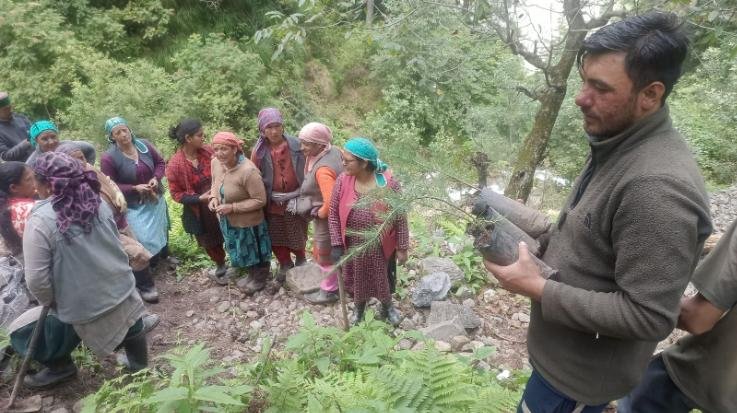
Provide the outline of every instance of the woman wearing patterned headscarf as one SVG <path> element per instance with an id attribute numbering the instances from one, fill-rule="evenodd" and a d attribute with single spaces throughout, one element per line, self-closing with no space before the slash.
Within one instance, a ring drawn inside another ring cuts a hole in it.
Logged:
<path id="1" fill-rule="evenodd" d="M 263 208 L 266 204 L 266 192 L 259 172 L 255 165 L 242 154 L 242 141 L 230 132 L 217 132 L 212 141 L 215 157 L 212 161 L 212 185 L 209 197 L 209 209 L 219 215 L 221 229 L 232 266 L 248 269 L 249 278 L 238 280 L 237 287 L 249 295 L 264 288 L 270 271 L 271 246 L 267 224 L 264 218 Z M 228 283 L 226 276 L 221 276 L 217 281 L 222 284 Z"/>
<path id="2" fill-rule="evenodd" d="M 98 168 L 88 163 L 82 153 L 78 145 L 74 142 L 63 142 L 57 147 L 56 152 L 64 153 L 78 160 L 86 171 L 93 171 L 100 182 L 100 193 L 101 199 L 108 203 L 112 210 L 116 225 L 119 231 L 119 238 L 125 251 L 128 255 L 130 264 L 136 279 L 150 277 L 149 261 L 152 256 L 141 243 L 137 241 L 129 225 L 125 216 L 127 209 L 127 204 L 124 196 L 116 184 Z"/>
<path id="3" fill-rule="evenodd" d="M 305 252 L 307 237 L 307 220 L 287 210 L 288 202 L 299 195 L 299 190 L 304 178 L 305 160 L 297 139 L 284 133 L 282 116 L 276 108 L 263 108 L 258 115 L 259 137 L 252 152 L 251 159 L 261 172 L 267 195 L 266 218 L 268 223 L 273 252 L 279 263 L 279 269 L 276 278 L 281 284 L 285 279 L 287 270 L 295 265 L 300 265 L 305 262 Z M 296 262 L 292 261 L 292 254 L 295 255 Z"/>
<path id="4" fill-rule="evenodd" d="M 109 118 L 105 125 L 106 134 L 111 145 L 101 158 L 101 171 L 115 182 L 124 194 L 128 207 L 126 217 L 134 235 L 153 256 L 150 261 L 152 268 L 162 259 L 168 258 L 168 228 L 169 224 L 166 203 L 163 196 L 163 187 L 161 180 L 165 173 L 165 161 L 150 142 L 135 136 L 124 119 L 119 117 Z M 141 273 L 136 272 L 136 285 L 145 301 L 153 303 L 158 302 L 158 292 L 155 287 L 151 272 Z"/>
<path id="5" fill-rule="evenodd" d="M 313 231 L 313 257 L 325 274 L 330 274 L 321 282 L 321 288 L 317 292 L 305 295 L 305 299 L 314 304 L 324 304 L 337 300 L 337 275 L 333 272 L 332 263 L 330 257 L 331 247 L 328 220 L 329 206 L 332 192 L 337 176 L 343 171 L 341 150 L 331 145 L 332 139 L 332 130 L 322 123 L 312 122 L 304 126 L 298 135 L 302 151 L 305 156 L 305 177 L 300 190 L 300 195 L 295 201 L 297 213 L 314 222 Z"/>
<path id="6" fill-rule="evenodd" d="M 34 167 L 37 191 L 42 200 L 36 204 L 26 224 L 23 242 L 25 258 L 25 275 L 28 288 L 40 304 L 52 308 L 43 328 L 44 334 L 33 357 L 46 367 L 35 375 L 27 376 L 25 384 L 32 387 L 47 386 L 75 374 L 76 368 L 70 356 L 73 350 L 81 341 L 101 358 L 107 356 L 120 346 L 126 349 L 129 366 L 134 371 L 147 366 L 147 350 L 142 318 L 144 306 L 135 288 L 135 282 L 125 253 L 117 237 L 117 231 L 111 209 L 101 201 L 99 194 L 100 185 L 94 172 L 84 170 L 80 162 L 62 153 L 48 152 L 39 156 Z M 33 329 L 33 323 L 27 324 L 28 314 L 33 314 L 33 309 L 11 324 L 11 344 L 21 355 L 27 351 L 27 340 Z"/>
<path id="7" fill-rule="evenodd" d="M 382 221 L 377 213 L 387 211 L 387 206 L 377 202 L 369 207 L 358 207 L 356 202 L 370 192 L 381 191 L 388 187 L 394 191 L 399 191 L 399 183 L 392 178 L 387 165 L 380 160 L 378 151 L 371 141 L 365 138 L 352 138 L 345 144 L 343 154 L 344 173 L 339 176 L 333 190 L 328 217 L 332 249 L 331 254 L 333 262 L 338 262 L 345 251 L 355 247 L 367 248 L 351 258 L 342 266 L 347 291 L 354 296 L 355 310 L 352 320 L 354 324 L 362 321 L 366 304 L 371 297 L 377 298 L 382 304 L 382 315 L 392 324 L 396 326 L 401 322 L 401 316 L 392 303 L 391 296 L 396 280 L 396 263 L 402 264 L 406 262 L 409 243 L 409 235 L 406 215 L 400 214 L 381 235 L 380 242 L 373 245 L 365 245 L 368 240 L 361 234 L 375 229 Z"/>
<path id="8" fill-rule="evenodd" d="M 55 123 L 49 120 L 41 120 L 32 124 L 29 130 L 28 139 L 34 150 L 25 162 L 30 166 L 33 167 L 38 156 L 43 153 L 56 150 L 60 143 L 69 142 L 73 142 L 78 145 L 80 149 L 89 163 L 94 164 L 96 155 L 94 146 L 84 141 L 59 141 L 59 130 Z"/>
<path id="9" fill-rule="evenodd" d="M 169 137 L 178 143 L 179 148 L 169 161 L 166 168 L 166 174 L 171 195 L 174 200 L 183 204 L 182 213 L 182 221 L 185 232 L 194 235 L 200 247 L 204 249 L 217 267 L 212 275 L 216 280 L 225 275 L 227 268 L 225 261 L 225 252 L 223 248 L 223 238 L 216 215 L 207 208 L 212 181 L 211 174 L 211 160 L 213 156 L 213 151 L 210 145 L 205 144 L 204 132 L 201 122 L 195 119 L 185 119 L 169 131 Z"/>

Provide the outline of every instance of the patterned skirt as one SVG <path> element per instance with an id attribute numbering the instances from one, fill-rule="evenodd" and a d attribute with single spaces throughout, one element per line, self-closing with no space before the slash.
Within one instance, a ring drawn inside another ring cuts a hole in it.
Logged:
<path id="1" fill-rule="evenodd" d="M 249 267 L 265 263 L 270 262 L 271 258 L 271 243 L 267 224 L 265 220 L 255 226 L 242 228 L 240 227 L 234 227 L 229 224 L 227 218 L 223 217 L 220 221 L 220 228 L 225 241 L 225 249 L 229 254 L 231 266 L 236 267 Z"/>
<path id="2" fill-rule="evenodd" d="M 388 274 L 388 261 L 385 257 L 381 244 L 377 242 L 373 245 L 348 261 L 343 267 L 343 274 L 345 278 L 346 291 L 352 295 L 355 302 L 360 303 L 366 302 L 373 296 L 383 303 L 391 300 L 390 285 Z M 351 248 L 358 247 L 365 242 L 364 237 L 358 234 L 351 234 L 351 231 L 365 231 L 375 227 L 373 214 L 365 210 L 354 208 L 349 214 L 347 221 L 346 247 L 349 254 Z"/>
<path id="3" fill-rule="evenodd" d="M 304 218 L 292 214 L 286 213 L 283 215 L 271 214 L 267 214 L 267 218 L 269 229 L 269 234 L 271 238 L 271 244 L 274 246 L 286 247 L 293 251 L 300 251 L 306 249 L 308 223 Z"/>

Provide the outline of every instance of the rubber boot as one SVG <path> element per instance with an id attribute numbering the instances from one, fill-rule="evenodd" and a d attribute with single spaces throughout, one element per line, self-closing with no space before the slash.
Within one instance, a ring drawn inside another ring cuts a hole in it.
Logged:
<path id="1" fill-rule="evenodd" d="M 270 268 L 265 266 L 261 267 L 256 266 L 249 269 L 250 274 L 248 278 L 243 282 L 238 282 L 237 287 L 243 292 L 249 295 L 251 295 L 258 291 L 262 290 L 266 285 L 267 279 L 270 272 Z"/>
<path id="2" fill-rule="evenodd" d="M 218 265 L 214 273 L 215 277 L 222 277 L 226 274 L 228 267 L 225 263 Z"/>
<path id="3" fill-rule="evenodd" d="M 155 287 L 153 277 L 150 270 L 150 267 L 147 267 L 139 271 L 133 271 L 134 277 L 136 281 L 136 285 L 143 300 L 149 303 L 158 303 L 159 299 L 159 295 L 157 290 Z"/>
<path id="4" fill-rule="evenodd" d="M 293 268 L 295 265 L 291 261 L 289 262 L 284 264 L 280 263 L 275 279 L 279 284 L 283 284 L 285 282 L 287 273 L 289 269 Z"/>
<path id="5" fill-rule="evenodd" d="M 312 304 L 327 304 L 338 301 L 339 297 L 336 292 L 329 292 L 321 289 L 315 292 L 306 294 L 304 296 L 305 300 Z"/>
<path id="6" fill-rule="evenodd" d="M 64 358 L 49 362 L 44 369 L 33 375 L 26 375 L 24 378 L 24 383 L 27 387 L 36 388 L 44 387 L 53 385 L 73 376 L 77 373 L 77 369 L 69 355 Z"/>
<path id="7" fill-rule="evenodd" d="M 388 303 L 382 303 L 381 308 L 381 317 L 395 327 L 401 323 L 402 317 L 400 312 L 396 309 L 391 301 L 386 302 Z"/>
<path id="8" fill-rule="evenodd" d="M 126 356 L 125 366 L 132 372 L 136 372 L 145 368 L 148 366 L 148 359 L 146 333 L 142 332 L 132 337 L 127 338 L 123 341 L 122 346 L 125 350 Z"/>
<path id="9" fill-rule="evenodd" d="M 364 318 L 365 309 L 367 304 L 365 302 L 363 303 L 355 303 L 355 308 L 350 320 L 351 327 L 352 326 L 356 326 L 362 322 Z"/>

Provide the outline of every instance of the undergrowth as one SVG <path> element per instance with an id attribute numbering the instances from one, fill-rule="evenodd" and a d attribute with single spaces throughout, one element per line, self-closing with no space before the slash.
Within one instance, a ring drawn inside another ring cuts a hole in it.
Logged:
<path id="1" fill-rule="evenodd" d="M 469 356 L 459 356 L 438 352 L 430 342 L 421 351 L 399 350 L 397 344 L 404 338 L 423 340 L 416 331 L 393 337 L 386 324 L 375 320 L 370 311 L 363 323 L 346 332 L 333 327 L 318 326 L 310 312 L 302 315 L 302 329 L 288 339 L 283 349 L 277 350 L 268 338 L 263 340 L 261 353 L 250 362 L 231 366 L 227 370 L 213 366 L 207 349 L 201 344 L 185 349 L 179 349 L 160 358 L 169 364 L 162 369 L 170 373 L 149 370 L 107 381 L 98 391 L 85 399 L 84 413 L 103 412 L 144 412 L 245 411 L 248 405 L 267 412 L 336 412 L 506 412 L 513 411 L 520 396 L 520 386 L 515 382 L 499 383 L 491 373 L 474 368 L 475 362 L 488 356 L 494 350 L 485 346 Z"/>

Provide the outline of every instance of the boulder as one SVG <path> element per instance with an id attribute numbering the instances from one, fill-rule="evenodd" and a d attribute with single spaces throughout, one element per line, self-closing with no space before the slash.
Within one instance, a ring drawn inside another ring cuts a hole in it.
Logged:
<path id="1" fill-rule="evenodd" d="M 428 324 L 431 325 L 455 319 L 459 319 L 464 328 L 469 329 L 479 328 L 482 324 L 482 321 L 474 312 L 472 308 L 459 304 L 449 303 L 451 302 L 433 301 L 431 307 L 431 311 L 428 320 Z"/>
<path id="2" fill-rule="evenodd" d="M 446 298 L 451 286 L 451 280 L 449 274 L 442 272 L 436 272 L 423 277 L 413 291 L 411 299 L 412 303 L 417 307 L 429 307 L 433 301 L 442 300 Z"/>
<path id="3" fill-rule="evenodd" d="M 449 342 L 454 337 L 462 335 L 466 335 L 465 329 L 460 319 L 457 318 L 433 324 L 420 330 L 426 337 L 440 341 Z"/>
<path id="4" fill-rule="evenodd" d="M 286 282 L 286 286 L 293 291 L 301 294 L 305 294 L 317 291 L 320 287 L 320 284 L 327 275 L 320 267 L 320 266 L 313 262 L 308 262 L 306 264 L 292 268 L 287 271 Z"/>
<path id="5" fill-rule="evenodd" d="M 444 272 L 449 276 L 452 283 L 460 282 L 464 280 L 464 273 L 450 258 L 440 257 L 431 257 L 424 257 L 418 264 L 421 274 L 426 275 L 440 272 Z"/>

